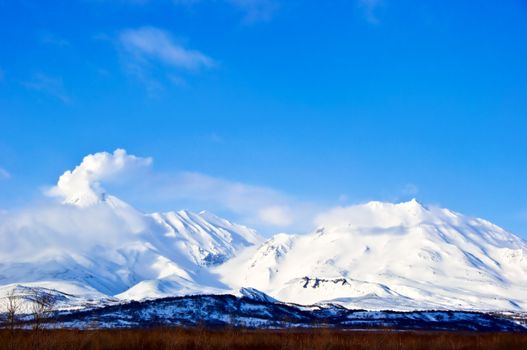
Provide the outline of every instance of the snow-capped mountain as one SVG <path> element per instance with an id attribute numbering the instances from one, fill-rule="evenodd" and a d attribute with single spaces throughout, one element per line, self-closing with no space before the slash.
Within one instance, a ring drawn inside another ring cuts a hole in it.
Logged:
<path id="1" fill-rule="evenodd" d="M 9 287 L 20 285 L 50 288 L 74 295 L 85 295 L 88 299 L 114 297 L 125 299 L 137 299 L 176 295 L 207 293 L 223 293 L 229 288 L 209 271 L 209 267 L 219 264 L 235 255 L 240 249 L 260 243 L 261 239 L 254 230 L 230 222 L 207 212 L 195 213 L 185 211 L 144 214 L 117 198 L 109 195 L 101 195 L 95 200 L 69 201 L 52 208 L 46 208 L 8 217 L 0 227 L 0 248 L 0 286 Z"/>
<path id="2" fill-rule="evenodd" d="M 353 308 L 405 310 L 426 309 L 527 310 L 527 245 L 525 241 L 484 220 L 464 216 L 446 209 L 424 206 L 415 200 L 397 204 L 374 202 L 333 210 L 317 218 L 319 228 L 308 234 L 277 234 L 264 242 L 254 230 L 225 220 L 207 212 L 194 213 L 187 211 L 145 214 L 113 196 L 101 193 L 89 200 L 71 198 L 59 205 L 7 216 L 0 222 L 0 293 L 4 294 L 16 286 L 41 287 L 65 293 L 76 307 L 83 304 L 92 305 L 98 300 L 105 302 L 197 294 L 225 294 L 242 289 L 242 293 L 264 291 L 271 300 L 308 304 L 331 302 Z"/>
<path id="3" fill-rule="evenodd" d="M 326 302 L 337 303 L 355 308 L 378 309 L 434 309 L 527 310 L 527 245 L 525 241 L 484 220 L 464 216 L 446 209 L 428 208 L 413 200 L 405 203 L 395 204 L 376 202 L 334 210 L 319 219 L 320 227 L 310 234 L 300 235 L 277 234 L 258 247 L 244 252 L 216 269 L 226 284 L 236 287 L 250 286 L 263 291 L 279 300 L 303 304 Z"/>

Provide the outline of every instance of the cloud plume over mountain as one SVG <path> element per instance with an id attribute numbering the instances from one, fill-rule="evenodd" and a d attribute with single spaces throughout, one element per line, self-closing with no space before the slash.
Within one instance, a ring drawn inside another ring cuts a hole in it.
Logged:
<path id="1" fill-rule="evenodd" d="M 134 172 L 149 167 L 152 163 L 152 159 L 139 157 L 127 154 L 126 150 L 122 149 L 116 149 L 113 153 L 101 152 L 85 156 L 81 163 L 72 170 L 68 170 L 61 175 L 56 186 L 52 187 L 48 192 L 49 195 L 56 196 L 63 198 L 66 203 L 76 204 L 82 206 L 98 201 L 104 192 L 101 182 L 108 182 L 119 181 L 120 176 L 126 176 L 130 177 Z"/>

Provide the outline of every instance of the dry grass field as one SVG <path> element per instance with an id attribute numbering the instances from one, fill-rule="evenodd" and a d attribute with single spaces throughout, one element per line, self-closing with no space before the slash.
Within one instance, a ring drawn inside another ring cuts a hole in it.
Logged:
<path id="1" fill-rule="evenodd" d="M 513 333 L 473 333 L 362 331 L 306 330 L 277 331 L 228 329 L 224 330 L 187 329 L 147 329 L 143 330 L 94 330 L 84 331 L 62 330 L 20 331 L 11 332 L 6 330 L 0 331 L 0 349 L 24 350 L 45 349 L 53 350 L 78 349 L 108 350 L 121 349 L 135 350 L 144 349 L 215 349 L 311 349 L 315 350 L 348 349 L 380 350 L 403 349 L 454 349 L 459 350 L 488 349 L 527 349 L 527 334 Z"/>

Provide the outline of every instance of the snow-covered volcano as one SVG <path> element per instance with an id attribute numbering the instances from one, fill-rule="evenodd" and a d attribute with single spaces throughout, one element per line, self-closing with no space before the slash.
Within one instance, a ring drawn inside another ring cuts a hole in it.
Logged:
<path id="1" fill-rule="evenodd" d="M 129 299 L 138 299 L 177 295 L 224 292 L 229 289 L 209 269 L 234 256 L 240 249 L 260 243 L 261 239 L 255 231 L 244 226 L 232 223 L 207 212 L 194 213 L 186 211 L 146 214 L 142 213 L 115 197 L 108 195 L 100 195 L 97 200 L 66 202 L 60 205 L 36 209 L 29 212 L 7 215 L 0 225 L 0 286 L 17 285 L 40 286 L 71 294 L 88 296 L 92 298 L 115 297 Z"/>
<path id="2" fill-rule="evenodd" d="M 332 210 L 316 218 L 319 228 L 308 234 L 277 234 L 264 242 L 253 230 L 205 212 L 197 213 L 185 211 L 145 214 L 113 196 L 99 194 L 89 200 L 71 201 L 22 213 L 6 215 L 0 223 L 0 290 L 4 292 L 17 285 L 39 286 L 95 300 L 108 298 L 137 299 L 205 293 L 224 294 L 245 287 L 261 290 L 278 300 L 303 304 L 326 302 L 337 303 L 353 308 L 406 310 L 428 309 L 527 310 L 527 243 L 516 236 L 484 220 L 464 216 L 446 209 L 424 206 L 415 200 L 398 204 L 375 202 Z"/>
<path id="3" fill-rule="evenodd" d="M 368 309 L 497 309 L 502 310 L 527 309 L 527 243 L 516 236 L 484 220 L 467 217 L 449 210 L 424 206 L 414 200 L 404 203 L 396 204 L 376 202 L 334 210 L 318 218 L 319 228 L 310 234 L 300 235 L 277 234 L 259 247 L 244 252 L 217 269 L 226 284 L 233 286 L 249 286 L 259 289 L 280 300 L 304 304 L 331 302 Z"/>

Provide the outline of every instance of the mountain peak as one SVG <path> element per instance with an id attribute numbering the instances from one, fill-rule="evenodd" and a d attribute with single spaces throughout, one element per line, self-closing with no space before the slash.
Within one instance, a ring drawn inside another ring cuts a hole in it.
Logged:
<path id="1" fill-rule="evenodd" d="M 440 212 L 434 212 L 415 199 L 409 201 L 400 203 L 393 203 L 377 201 L 373 201 L 363 204 L 335 208 L 319 216 L 316 221 L 319 227 L 328 229 L 343 228 L 385 228 L 401 226 L 414 226 L 433 218 Z"/>
<path id="2" fill-rule="evenodd" d="M 425 206 L 419 201 L 415 197 L 410 200 L 405 202 L 394 203 L 390 202 L 376 201 L 371 201 L 361 205 L 361 204 L 355 206 L 364 206 L 369 207 L 375 210 L 389 210 L 393 208 L 399 209 L 412 210 L 427 210 L 427 207 Z"/>
<path id="3" fill-rule="evenodd" d="M 234 286 L 251 286 L 279 300 L 306 305 L 319 302 L 335 302 L 355 308 L 408 310 L 418 308 L 436 309 L 441 308 L 492 310 L 527 309 L 526 296 L 527 277 L 526 242 L 489 222 L 432 206 L 426 207 L 414 199 L 403 203 L 374 202 L 331 210 L 319 218 L 320 228 L 312 233 L 296 236 L 280 234 L 271 238 L 259 247 L 252 255 L 236 257 L 221 267 L 221 272 L 227 282 Z"/>
<path id="4" fill-rule="evenodd" d="M 67 198 L 61 203 L 71 205 L 81 208 L 86 208 L 98 205 L 106 205 L 110 207 L 115 209 L 120 208 L 131 208 L 130 205 L 118 198 L 112 195 L 110 195 L 104 192 L 98 193 L 91 191 L 89 191 Z"/>
<path id="5" fill-rule="evenodd" d="M 101 203 L 106 202 L 107 198 L 107 194 L 103 192 L 99 193 L 89 190 L 91 191 L 86 191 L 75 194 L 67 197 L 63 200 L 63 204 L 68 204 L 73 205 L 79 207 L 87 207 Z"/>
<path id="6" fill-rule="evenodd" d="M 426 208 L 420 201 L 415 198 L 412 198 L 412 199 L 406 202 L 404 202 L 398 203 L 401 205 L 406 205 L 414 207 Z"/>

